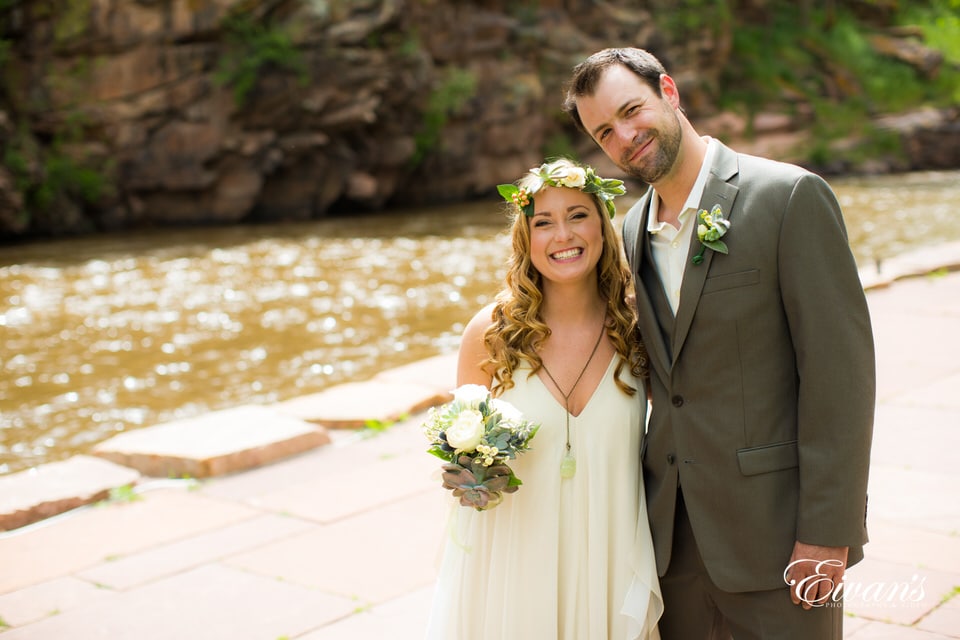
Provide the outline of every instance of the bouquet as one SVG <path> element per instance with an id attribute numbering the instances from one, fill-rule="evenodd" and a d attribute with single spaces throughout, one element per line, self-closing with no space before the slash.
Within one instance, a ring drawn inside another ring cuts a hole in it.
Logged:
<path id="1" fill-rule="evenodd" d="M 509 403 L 492 397 L 487 388 L 481 385 L 468 384 L 453 390 L 454 400 L 438 408 L 431 408 L 421 427 L 431 444 L 428 452 L 447 462 L 442 468 L 443 487 L 452 491 L 462 506 L 471 506 L 480 511 L 492 508 L 502 502 L 503 494 L 516 492 L 522 483 L 505 462 L 528 450 L 530 442 L 540 426 L 525 420 L 519 410 Z"/>

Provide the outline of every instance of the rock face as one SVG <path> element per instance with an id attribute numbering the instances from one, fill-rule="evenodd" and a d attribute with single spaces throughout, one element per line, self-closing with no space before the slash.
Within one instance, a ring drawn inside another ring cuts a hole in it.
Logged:
<path id="1" fill-rule="evenodd" d="M 238 0 L 12 0 L 0 14 L 8 47 L 0 102 L 0 238 L 149 226 L 316 219 L 332 210 L 355 211 L 401 205 L 459 201 L 492 193 L 492 185 L 514 179 L 546 155 L 592 150 L 559 111 L 563 84 L 572 66 L 593 50 L 619 43 L 646 47 L 671 62 L 691 118 L 716 116 L 712 93 L 729 54 L 729 42 L 719 37 L 706 52 L 666 43 L 645 3 L 598 3 L 583 1 L 520 3 L 486 0 L 468 3 L 408 1 Z M 916 64 L 924 74 L 935 74 L 942 59 L 916 44 L 897 48 L 897 37 L 877 39 L 884 51 Z M 957 113 L 941 113 L 934 128 L 911 121 L 907 130 L 925 140 L 957 127 Z M 936 157 L 936 165 L 960 166 L 958 144 L 951 157 Z M 927 160 L 913 154 L 907 168 L 922 168 Z"/>

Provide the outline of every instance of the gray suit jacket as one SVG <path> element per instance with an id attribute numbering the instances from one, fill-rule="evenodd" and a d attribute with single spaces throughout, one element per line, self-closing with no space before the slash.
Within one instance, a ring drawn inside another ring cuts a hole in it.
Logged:
<path id="1" fill-rule="evenodd" d="M 795 541 L 828 546 L 850 546 L 849 564 L 860 560 L 866 539 L 866 493 L 875 397 L 875 363 L 872 332 L 864 293 L 847 240 L 840 207 L 831 189 L 821 178 L 798 167 L 736 153 L 721 144 L 699 207 L 709 210 L 718 203 L 732 226 L 723 238 L 729 249 L 727 256 L 707 249 L 702 265 L 686 264 L 677 314 L 673 316 L 652 259 L 646 227 L 651 190 L 627 214 L 624 224 L 624 244 L 636 281 L 639 326 L 651 360 L 652 411 L 642 454 L 650 520 L 660 575 L 669 566 L 677 491 L 680 486 L 699 549 L 712 580 L 722 589 L 737 592 L 784 587 L 783 574 Z M 701 248 L 694 232 L 689 256 Z"/>

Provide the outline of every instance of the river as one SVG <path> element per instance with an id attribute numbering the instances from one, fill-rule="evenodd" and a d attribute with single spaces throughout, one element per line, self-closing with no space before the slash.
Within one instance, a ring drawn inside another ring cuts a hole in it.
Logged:
<path id="1" fill-rule="evenodd" d="M 117 433 L 246 403 L 265 404 L 323 390 L 338 383 L 368 379 L 381 370 L 456 349 L 463 325 L 498 289 L 507 252 L 506 219 L 498 203 L 493 201 L 297 224 L 167 230 L 104 235 L 0 247 L 0 476 L 83 452 Z M 927 172 L 831 181 L 843 205 L 853 251 L 860 265 L 940 241 L 960 240 L 955 210 L 960 198 L 960 172 Z M 623 212 L 632 201 L 625 197 L 618 202 Z"/>

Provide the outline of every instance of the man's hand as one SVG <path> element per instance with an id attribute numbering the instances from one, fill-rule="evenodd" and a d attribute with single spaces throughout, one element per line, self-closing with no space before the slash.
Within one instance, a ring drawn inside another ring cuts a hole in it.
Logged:
<path id="1" fill-rule="evenodd" d="M 815 606 L 826 604 L 830 601 L 831 594 L 842 582 L 846 567 L 849 547 L 826 547 L 807 544 L 797 541 L 784 575 L 784 579 L 790 587 L 791 601 L 808 610 Z"/>

